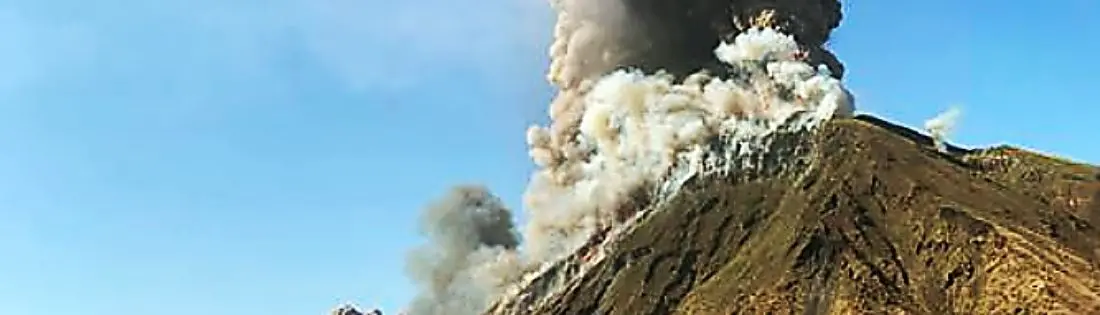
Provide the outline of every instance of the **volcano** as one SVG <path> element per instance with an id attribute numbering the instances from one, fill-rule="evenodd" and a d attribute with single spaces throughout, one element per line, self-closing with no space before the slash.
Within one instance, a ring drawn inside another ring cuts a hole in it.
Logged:
<path id="1" fill-rule="evenodd" d="M 405 265 L 419 290 L 409 307 L 409 315 L 637 314 L 1100 314 L 1100 168 L 1007 146 L 971 149 L 949 145 L 943 139 L 953 114 L 940 116 L 926 127 L 935 138 L 874 116 L 857 113 L 852 95 L 844 86 L 845 66 L 824 46 L 843 14 L 838 0 L 550 0 L 558 15 L 547 78 L 559 92 L 549 106 L 550 124 L 527 129 L 528 153 L 536 167 L 523 198 L 527 221 L 519 234 L 511 211 L 484 187 L 460 186 L 425 210 L 421 229 L 429 242 L 415 249 Z"/>
<path id="2" fill-rule="evenodd" d="M 696 177 L 686 182 L 679 193 L 603 247 L 605 258 L 586 267 L 580 253 L 561 262 L 520 293 L 496 305 L 488 314 L 989 314 L 1100 314 L 1100 181 L 1100 168 L 1005 146 L 985 149 L 948 148 L 945 152 L 934 149 L 932 139 L 910 129 L 870 116 L 833 120 L 811 139 L 806 169 L 737 183 L 721 176 Z"/>

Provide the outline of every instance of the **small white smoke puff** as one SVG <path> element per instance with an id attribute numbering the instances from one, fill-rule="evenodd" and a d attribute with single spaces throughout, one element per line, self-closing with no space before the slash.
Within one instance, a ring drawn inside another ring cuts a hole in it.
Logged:
<path id="1" fill-rule="evenodd" d="M 936 149 L 942 152 L 946 151 L 946 145 L 945 141 L 947 136 L 955 127 L 962 112 L 956 107 L 952 107 L 946 111 L 941 113 L 933 118 L 926 121 L 924 125 L 925 129 L 929 132 L 934 142 Z"/>

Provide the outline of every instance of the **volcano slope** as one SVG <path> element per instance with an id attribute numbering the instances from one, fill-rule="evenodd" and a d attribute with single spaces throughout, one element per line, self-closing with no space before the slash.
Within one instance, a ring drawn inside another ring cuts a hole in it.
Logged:
<path id="1" fill-rule="evenodd" d="M 832 121 L 813 136 L 808 167 L 781 176 L 736 183 L 719 177 L 698 177 L 684 184 L 682 191 L 607 247 L 607 256 L 560 291 L 521 311 L 496 309 L 490 313 L 559 314 L 876 314 L 1100 314 L 1100 178 L 1100 169 L 1007 147 L 968 150 L 952 147 L 946 153 L 933 150 L 930 139 L 909 129 L 867 116 Z"/>

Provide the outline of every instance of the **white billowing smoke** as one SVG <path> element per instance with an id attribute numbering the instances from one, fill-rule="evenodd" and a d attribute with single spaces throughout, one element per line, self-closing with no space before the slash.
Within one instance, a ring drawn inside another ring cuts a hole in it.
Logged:
<path id="1" fill-rule="evenodd" d="M 936 149 L 940 151 L 946 151 L 946 137 L 955 127 L 962 112 L 956 107 L 953 107 L 926 121 L 924 125 L 925 129 L 929 132 L 934 142 Z"/>
<path id="2" fill-rule="evenodd" d="M 548 81 L 564 89 L 575 87 L 583 80 L 601 75 L 618 64 L 624 49 L 621 45 L 626 34 L 628 18 L 624 4 L 618 1 L 565 0 L 550 0 L 551 5 L 558 13 L 553 35 L 554 39 L 550 47 L 551 62 L 548 73 Z"/>
<path id="3" fill-rule="evenodd" d="M 778 128 L 796 112 L 810 112 L 814 118 L 803 123 L 811 125 L 838 115 L 850 115 L 853 109 L 848 92 L 821 67 L 817 69 L 797 59 L 797 46 L 793 38 L 770 29 L 751 29 L 737 37 L 733 43 L 722 43 L 715 50 L 717 58 L 745 76 L 744 80 L 724 79 L 698 73 L 676 84 L 673 77 L 665 74 L 645 74 L 635 71 L 617 71 L 591 82 L 582 83 L 582 91 L 561 91 L 565 94 L 577 93 L 568 100 L 580 117 L 567 126 L 556 120 L 551 128 L 533 127 L 528 133 L 532 158 L 542 167 L 533 177 L 525 198 L 530 221 L 525 228 L 526 254 L 535 261 L 553 260 L 567 254 L 584 242 L 591 233 L 614 224 L 624 198 L 647 184 L 658 184 L 672 168 L 688 163 L 691 154 L 704 151 L 705 143 L 716 138 L 747 139 L 761 136 Z M 554 132 L 568 129 L 566 135 Z"/>
<path id="4" fill-rule="evenodd" d="M 815 67 L 799 59 L 798 46 L 792 37 L 768 28 L 751 29 L 737 36 L 732 43 L 721 43 L 714 50 L 717 59 L 725 63 L 734 75 L 724 79 L 700 72 L 678 81 L 665 73 L 648 74 L 632 70 L 612 71 L 621 53 L 619 43 L 624 12 L 619 1 L 551 0 L 559 13 L 548 79 L 560 89 L 550 108 L 551 126 L 534 126 L 527 131 L 529 152 L 538 169 L 532 176 L 524 198 L 529 223 L 522 229 L 524 246 L 495 245 L 483 238 L 486 222 L 496 222 L 503 208 L 491 202 L 469 200 L 496 200 L 486 193 L 463 193 L 429 209 L 430 254 L 411 259 L 414 278 L 425 288 L 410 309 L 412 315 L 473 314 L 485 309 L 502 288 L 572 253 L 598 232 L 621 224 L 634 213 L 623 213 L 633 194 L 685 179 L 686 174 L 713 172 L 737 176 L 732 161 L 766 146 L 757 144 L 780 130 L 811 129 L 836 116 L 850 116 L 854 110 L 850 95 L 823 65 Z M 733 144 L 716 153 L 711 145 L 715 142 Z M 493 230 L 503 229 L 506 225 L 493 223 Z"/>

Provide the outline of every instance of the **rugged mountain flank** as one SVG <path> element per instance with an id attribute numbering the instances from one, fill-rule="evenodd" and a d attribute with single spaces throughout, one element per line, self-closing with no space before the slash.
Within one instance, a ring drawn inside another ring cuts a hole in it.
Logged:
<path id="1" fill-rule="evenodd" d="M 831 121 L 808 140 L 810 150 L 803 155 L 805 165 L 780 174 L 747 180 L 713 174 L 687 180 L 680 192 L 603 247 L 605 257 L 586 266 L 586 253 L 575 254 L 546 273 L 554 285 L 531 285 L 493 308 L 490 314 L 878 314 L 1100 314 L 1100 169 L 1009 147 L 973 150 L 952 147 L 942 153 L 932 148 L 930 139 L 911 130 L 870 116 Z"/>

